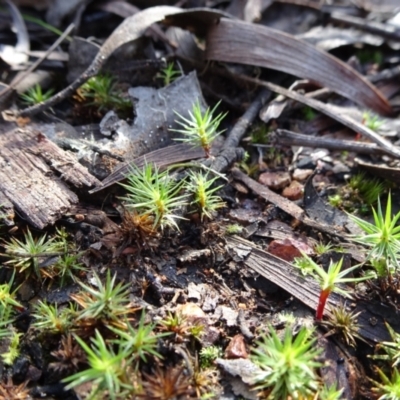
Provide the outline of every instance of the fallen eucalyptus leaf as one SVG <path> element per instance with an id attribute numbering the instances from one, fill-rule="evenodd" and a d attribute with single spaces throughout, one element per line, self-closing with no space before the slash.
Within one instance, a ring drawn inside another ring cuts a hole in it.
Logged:
<path id="1" fill-rule="evenodd" d="M 347 64 L 327 53 L 318 49 L 313 46 L 290 35 L 273 29 L 249 23 L 222 18 L 219 23 L 209 29 L 207 39 L 207 58 L 213 60 L 261 66 L 285 72 L 300 77 L 309 79 L 338 93 L 365 107 L 370 108 L 382 114 L 391 114 L 391 108 L 387 100 L 380 91 Z"/>

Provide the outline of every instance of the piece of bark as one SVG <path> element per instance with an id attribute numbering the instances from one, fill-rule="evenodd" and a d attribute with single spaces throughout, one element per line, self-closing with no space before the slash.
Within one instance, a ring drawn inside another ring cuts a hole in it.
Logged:
<path id="1" fill-rule="evenodd" d="M 101 184 L 98 180 L 87 172 L 86 168 L 81 165 L 70 155 L 62 150 L 39 131 L 29 127 L 12 129 L 0 135 L 0 191 L 13 205 L 20 215 L 36 228 L 42 229 L 46 226 L 52 224 L 69 210 L 71 205 L 78 202 L 78 196 L 71 191 L 64 181 L 78 188 L 95 186 Z"/>
<path id="2" fill-rule="evenodd" d="M 371 143 L 337 139 L 318 136 L 314 136 L 302 134 L 283 129 L 279 129 L 273 133 L 273 137 L 274 143 L 283 146 L 303 146 L 315 148 L 324 148 L 332 150 L 344 151 L 348 151 L 365 154 L 379 154 L 386 153 L 385 149 L 381 148 L 375 143 Z M 256 147 L 267 147 L 264 145 L 258 145 L 257 143 Z"/>

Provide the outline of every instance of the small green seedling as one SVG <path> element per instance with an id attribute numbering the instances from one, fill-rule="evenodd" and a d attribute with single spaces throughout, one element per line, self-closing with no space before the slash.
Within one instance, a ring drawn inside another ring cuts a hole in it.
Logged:
<path id="1" fill-rule="evenodd" d="M 318 400 L 342 400 L 342 394 L 344 390 L 343 388 L 341 389 L 337 389 L 337 385 L 336 383 L 329 386 L 324 385 L 322 389 L 318 392 Z"/>
<path id="2" fill-rule="evenodd" d="M 89 368 L 63 379 L 63 382 L 68 384 L 65 389 L 68 390 L 87 382 L 92 382 L 93 386 L 92 392 L 88 398 L 93 398 L 101 391 L 106 391 L 110 399 L 114 400 L 122 398 L 128 398 L 126 394 L 133 389 L 131 384 L 129 384 L 128 373 L 128 366 L 132 360 L 129 353 L 125 348 L 118 347 L 116 352 L 112 347 L 108 346 L 99 332 L 96 329 L 95 337 L 91 339 L 92 343 L 90 347 L 80 338 L 76 335 L 75 338 L 85 352 L 88 360 Z"/>
<path id="3" fill-rule="evenodd" d="M 121 184 L 128 192 L 128 196 L 121 198 L 126 201 L 126 208 L 135 210 L 138 215 L 152 217 L 154 228 L 161 227 L 162 229 L 167 226 L 171 226 L 178 229 L 176 220 L 182 218 L 175 214 L 176 209 L 186 205 L 187 195 L 179 195 L 184 183 L 185 182 L 177 183 L 172 180 L 167 171 L 160 172 L 157 167 L 147 163 L 142 169 L 132 165 L 130 173 L 127 176 L 128 184 Z"/>
<path id="4" fill-rule="evenodd" d="M 108 73 L 103 75 L 98 75 L 91 78 L 80 87 L 77 91 L 79 98 L 83 101 L 87 101 L 86 105 L 94 107 L 100 112 L 103 113 L 109 110 L 114 109 L 118 111 L 126 112 L 133 106 L 129 99 L 123 97 L 122 92 L 116 88 L 116 79 Z"/>
<path id="5" fill-rule="evenodd" d="M 146 358 L 150 355 L 159 359 L 162 359 L 162 355 L 157 352 L 157 344 L 159 339 L 168 335 L 170 333 L 153 334 L 155 325 L 151 324 L 145 325 L 145 315 L 143 311 L 137 329 L 133 328 L 131 324 L 127 322 L 128 329 L 126 332 L 119 329 L 112 328 L 110 329 L 120 337 L 114 341 L 116 343 L 129 354 L 137 370 L 139 366 L 139 361 L 141 360 L 147 363 L 149 358 Z"/>
<path id="6" fill-rule="evenodd" d="M 219 177 L 217 176 L 213 178 L 209 179 L 208 177 L 208 173 L 205 174 L 201 172 L 194 173 L 196 172 L 190 171 L 190 180 L 186 186 L 188 191 L 194 194 L 194 199 L 192 203 L 197 206 L 200 211 L 202 221 L 205 215 L 207 218 L 212 219 L 212 214 L 218 209 L 225 206 L 225 204 L 220 197 L 213 194 L 224 186 L 222 185 L 212 188 L 212 186 Z"/>
<path id="7" fill-rule="evenodd" d="M 43 332 L 43 331 L 51 333 L 64 333 L 71 329 L 73 325 L 75 318 L 77 314 L 77 310 L 73 306 L 65 307 L 59 310 L 57 305 L 52 305 L 45 302 L 39 301 L 35 306 L 33 316 L 34 320 L 32 326 L 36 329 Z"/>
<path id="8" fill-rule="evenodd" d="M 365 111 L 362 116 L 362 122 L 365 126 L 373 131 L 377 132 L 383 123 L 383 122 L 378 116 L 368 111 Z"/>
<path id="9" fill-rule="evenodd" d="M 237 224 L 230 224 L 226 226 L 225 231 L 227 234 L 232 235 L 239 234 L 243 231 L 243 227 L 241 225 Z"/>
<path id="10" fill-rule="evenodd" d="M 393 369 L 392 374 L 390 378 L 381 370 L 377 367 L 377 371 L 381 379 L 382 383 L 372 380 L 375 385 L 376 386 L 372 389 L 380 395 L 379 400 L 400 400 L 400 373 L 397 368 Z"/>
<path id="11" fill-rule="evenodd" d="M 13 329 L 12 328 L 10 334 L 6 340 L 8 343 L 8 347 L 7 351 L 6 351 L 1 354 L 4 364 L 9 365 L 13 365 L 15 360 L 17 359 L 20 354 L 20 338 L 23 334 L 17 332 Z"/>
<path id="12" fill-rule="evenodd" d="M 174 68 L 174 62 L 169 62 L 166 67 L 161 70 L 156 76 L 158 78 L 162 79 L 164 84 L 164 86 L 168 86 L 170 84 L 180 76 L 181 76 L 181 71 Z"/>
<path id="13" fill-rule="evenodd" d="M 214 117 L 215 112 L 220 103 L 219 101 L 213 109 L 208 108 L 203 114 L 199 100 L 193 106 L 192 111 L 189 111 L 189 118 L 186 118 L 176 112 L 174 113 L 181 119 L 176 121 L 177 124 L 181 125 L 183 129 L 172 129 L 173 131 L 178 132 L 185 136 L 182 138 L 176 138 L 175 140 L 190 144 L 196 147 L 202 147 L 204 150 L 207 158 L 211 156 L 211 144 L 223 131 L 218 130 L 220 124 L 227 114 L 221 113 Z"/>
<path id="14" fill-rule="evenodd" d="M 200 360 L 200 367 L 203 369 L 209 368 L 209 367 L 213 366 L 213 363 L 217 358 L 222 357 L 223 353 L 221 348 L 217 346 L 210 346 L 206 347 L 203 347 L 200 352 L 199 356 Z"/>
<path id="15" fill-rule="evenodd" d="M 370 357 L 376 359 L 384 360 L 388 361 L 391 365 L 392 368 L 398 368 L 400 361 L 400 334 L 394 331 L 394 329 L 387 323 L 385 323 L 391 338 L 391 342 L 385 341 L 381 342 L 377 345 L 377 349 L 382 349 L 385 354 L 374 355 Z"/>
<path id="16" fill-rule="evenodd" d="M 333 250 L 334 249 L 334 245 L 330 242 L 326 244 L 320 241 L 314 245 L 314 250 L 317 255 L 322 255 Z"/>
<path id="17" fill-rule="evenodd" d="M 311 258 L 304 254 L 303 255 L 302 257 L 296 257 L 293 261 L 292 265 L 296 268 L 299 269 L 303 276 L 312 275 L 314 271 L 314 267 L 315 263 Z"/>
<path id="18" fill-rule="evenodd" d="M 1 308 L 14 307 L 22 309 L 23 308 L 22 304 L 21 304 L 15 299 L 18 288 L 16 288 L 12 293 L 11 291 L 14 280 L 15 274 L 15 270 L 14 270 L 11 277 L 10 281 L 7 283 L 0 285 L 0 306 Z"/>
<path id="19" fill-rule="evenodd" d="M 160 322 L 160 326 L 161 330 L 169 332 L 175 334 L 177 339 L 178 340 L 182 341 L 189 338 L 198 339 L 203 334 L 204 330 L 204 326 L 197 323 L 193 324 L 188 321 L 186 316 L 179 312 L 174 313 L 168 312 L 167 316 L 163 318 Z"/>
<path id="20" fill-rule="evenodd" d="M 14 323 L 15 319 L 13 316 L 14 313 L 12 307 L 6 307 L 0 306 L 0 339 L 9 338 L 12 334 L 11 330 L 12 328 L 12 324 Z"/>
<path id="21" fill-rule="evenodd" d="M 351 177 L 349 181 L 348 185 L 351 190 L 351 197 L 355 198 L 359 198 L 368 205 L 371 205 L 376 203 L 380 195 L 384 192 L 385 188 L 385 183 L 380 180 L 376 178 L 368 178 L 365 173 L 359 172 Z"/>
<path id="22" fill-rule="evenodd" d="M 363 281 L 371 278 L 371 275 L 367 275 L 362 277 L 356 278 L 353 277 L 343 278 L 351 272 L 359 268 L 359 265 L 354 266 L 342 271 L 341 270 L 343 262 L 343 257 L 337 262 L 331 262 L 327 271 L 314 262 L 313 263 L 313 269 L 316 277 L 320 284 L 321 290 L 316 315 L 316 320 L 320 320 L 322 319 L 325 306 L 330 293 L 335 292 L 340 294 L 347 298 L 351 298 L 349 291 L 344 288 L 339 287 L 338 285 L 344 283 L 353 283 Z"/>
<path id="23" fill-rule="evenodd" d="M 400 228 L 397 224 L 400 217 L 400 212 L 392 217 L 391 196 L 389 192 L 385 214 L 382 209 L 380 199 L 378 199 L 377 211 L 372 207 L 374 222 L 373 224 L 353 215 L 349 215 L 350 219 L 352 220 L 364 231 L 364 235 L 356 235 L 352 237 L 352 240 L 369 248 L 367 260 L 375 259 L 376 260 L 386 260 L 387 270 L 389 275 L 391 265 L 395 266 L 396 269 L 400 268 L 398 259 L 400 252 Z"/>
<path id="24" fill-rule="evenodd" d="M 29 106 L 35 105 L 46 101 L 51 98 L 52 94 L 53 96 L 54 90 L 52 89 L 47 90 L 49 91 L 43 92 L 41 86 L 38 84 L 34 85 L 36 86 L 29 88 L 26 93 L 21 94 L 20 96 L 24 103 Z"/>
<path id="25" fill-rule="evenodd" d="M 328 199 L 329 204 L 333 207 L 337 208 L 341 208 L 343 204 L 343 199 L 341 195 L 339 194 L 334 194 L 336 195 L 329 196 Z"/>
<path id="26" fill-rule="evenodd" d="M 54 253 L 58 253 L 63 250 L 63 244 L 56 240 L 56 238 L 48 239 L 47 238 L 46 234 L 37 239 L 34 239 L 29 229 L 24 236 L 24 241 L 13 238 L 4 245 L 7 256 L 12 258 L 4 264 L 10 264 L 21 272 L 25 272 L 28 278 L 32 272 L 39 278 L 41 278 L 41 270 L 38 256 L 46 257 L 46 255 L 54 255 Z"/>
<path id="27" fill-rule="evenodd" d="M 251 163 L 250 156 L 248 152 L 246 150 L 245 155 L 245 156 L 242 161 L 238 162 L 238 164 L 239 168 L 243 170 L 248 176 L 253 177 L 255 176 L 260 169 L 260 166 L 258 162 L 255 162 Z"/>
<path id="28" fill-rule="evenodd" d="M 357 319 L 361 312 L 355 313 L 347 310 L 346 304 L 340 304 L 339 306 L 332 309 L 332 314 L 328 319 L 322 323 L 330 329 L 325 335 L 326 337 L 331 335 L 336 334 L 340 335 L 344 340 L 348 346 L 356 347 L 356 338 L 363 340 L 359 333 L 360 325 L 359 327 Z"/>
<path id="29" fill-rule="evenodd" d="M 256 144 L 268 144 L 270 141 L 271 130 L 267 125 L 263 123 L 264 124 L 259 124 L 255 126 L 252 130 L 250 134 L 250 139 L 251 143 Z"/>
<path id="30" fill-rule="evenodd" d="M 261 338 L 257 343 L 257 348 L 253 349 L 251 359 L 256 364 L 263 370 L 255 376 L 254 381 L 256 385 L 256 389 L 266 389 L 270 390 L 269 398 L 280 399 L 286 399 L 290 398 L 294 399 L 307 398 L 318 390 L 318 378 L 315 370 L 323 365 L 316 360 L 322 351 L 315 345 L 316 339 L 313 335 L 313 330 L 302 327 L 294 338 L 290 328 L 286 328 L 282 341 L 273 327 L 269 327 L 269 333 Z"/>
<path id="31" fill-rule="evenodd" d="M 77 274 L 81 274 L 82 272 L 86 272 L 89 270 L 77 260 L 83 254 L 71 254 L 67 253 L 60 257 L 60 258 L 52 267 L 52 273 L 59 278 L 59 282 L 61 287 L 62 287 L 69 281 L 77 282 Z"/>
<path id="32" fill-rule="evenodd" d="M 94 278 L 96 282 L 96 288 L 92 287 L 81 282 L 77 282 L 83 290 L 76 294 L 71 295 L 71 298 L 77 302 L 82 308 L 78 313 L 77 320 L 98 320 L 102 322 L 107 326 L 111 325 L 125 329 L 127 325 L 120 319 L 134 311 L 130 305 L 129 296 L 129 285 L 115 284 L 116 274 L 112 278 L 109 269 L 104 284 L 98 275 L 94 273 Z"/>

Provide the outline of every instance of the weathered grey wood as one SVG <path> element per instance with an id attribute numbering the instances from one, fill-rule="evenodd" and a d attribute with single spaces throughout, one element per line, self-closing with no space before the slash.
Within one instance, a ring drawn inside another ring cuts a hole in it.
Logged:
<path id="1" fill-rule="evenodd" d="M 74 204 L 78 202 L 78 196 L 68 188 L 66 182 L 78 188 L 97 186 L 101 183 L 71 156 L 45 137 L 41 132 L 28 126 L 23 128 L 13 128 L 0 134 L 0 190 L 5 199 L 12 203 L 16 211 L 31 224 L 40 229 L 55 222 Z"/>

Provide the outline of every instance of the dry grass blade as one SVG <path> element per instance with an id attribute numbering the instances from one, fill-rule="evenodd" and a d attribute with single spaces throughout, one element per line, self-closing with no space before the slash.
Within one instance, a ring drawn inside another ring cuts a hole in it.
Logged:
<path id="1" fill-rule="evenodd" d="M 319 49 L 286 33 L 258 25 L 222 18 L 219 24 L 209 29 L 207 39 L 207 58 L 219 61 L 243 63 L 251 65 L 256 65 L 281 71 L 317 82 L 363 106 L 384 114 L 391 114 L 391 108 L 387 100 L 380 91 L 347 64 Z"/>

